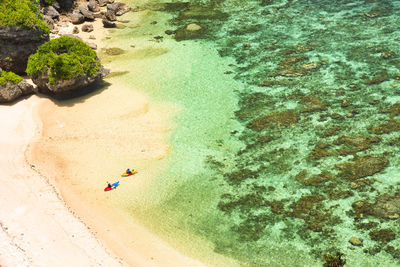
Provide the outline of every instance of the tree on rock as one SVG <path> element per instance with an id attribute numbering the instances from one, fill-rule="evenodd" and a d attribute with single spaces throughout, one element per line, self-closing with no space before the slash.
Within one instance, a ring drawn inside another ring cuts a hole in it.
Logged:
<path id="1" fill-rule="evenodd" d="M 37 47 L 49 40 L 49 27 L 43 20 L 42 16 L 39 11 L 38 1 L 32 0 L 0 0 L 0 68 L 17 73 L 24 73 L 27 65 L 28 58 L 31 54 L 36 53 Z"/>
<path id="2" fill-rule="evenodd" d="M 29 58 L 28 65 L 26 71 L 38 88 L 40 92 L 54 94 L 61 94 L 86 88 L 89 85 L 107 75 L 108 73 L 100 63 L 95 52 L 86 44 L 80 40 L 69 36 L 63 36 L 48 42 L 39 47 L 37 53 L 33 55 Z"/>

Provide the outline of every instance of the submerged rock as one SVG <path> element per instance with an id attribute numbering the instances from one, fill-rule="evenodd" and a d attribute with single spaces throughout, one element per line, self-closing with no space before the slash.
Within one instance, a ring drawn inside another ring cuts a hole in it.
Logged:
<path id="1" fill-rule="evenodd" d="M 334 140 L 334 144 L 339 145 L 343 145 L 346 147 L 336 150 L 342 155 L 346 155 L 369 149 L 371 146 L 371 144 L 380 142 L 381 139 L 379 137 L 375 137 L 353 136 L 340 136 L 335 142 Z"/>
<path id="2" fill-rule="evenodd" d="M 380 196 L 376 201 L 373 206 L 373 215 L 380 218 L 391 219 L 398 219 L 400 216 L 400 191 L 393 196 L 391 196 L 387 194 Z"/>
<path id="3" fill-rule="evenodd" d="M 349 243 L 350 243 L 354 246 L 362 246 L 363 244 L 363 243 L 362 239 L 361 239 L 357 237 L 352 237 L 349 239 Z"/>
<path id="4" fill-rule="evenodd" d="M 329 172 L 325 171 L 324 171 L 319 174 L 315 175 L 310 178 L 302 178 L 304 179 L 298 178 L 297 180 L 304 185 L 309 186 L 317 186 L 323 183 L 334 180 L 334 176 L 332 176 Z"/>
<path id="5" fill-rule="evenodd" d="M 192 23 L 190 24 L 189 24 L 184 27 L 180 28 L 175 31 L 175 40 L 179 41 L 186 40 L 201 38 L 204 34 L 206 30 L 206 28 L 196 23 Z"/>
<path id="6" fill-rule="evenodd" d="M 400 191 L 399 191 L 393 195 L 385 194 L 378 197 L 374 203 L 363 201 L 358 201 L 352 204 L 356 217 L 361 218 L 367 216 L 371 216 L 382 219 L 391 220 L 396 220 L 400 218 Z"/>
<path id="7" fill-rule="evenodd" d="M 107 55 L 116 56 L 116 55 L 120 55 L 126 52 L 124 51 L 126 50 L 124 50 L 120 48 L 107 48 L 105 51 Z"/>
<path id="8" fill-rule="evenodd" d="M 372 230 L 369 234 L 372 240 L 377 241 L 384 243 L 387 243 L 395 239 L 396 237 L 395 233 L 390 229 L 382 229 L 380 230 Z"/>
<path id="9" fill-rule="evenodd" d="M 314 160 L 318 160 L 324 157 L 326 157 L 334 155 L 334 154 L 328 151 L 328 149 L 330 146 L 329 144 L 323 143 L 318 143 L 312 151 L 309 156 L 309 159 Z"/>
<path id="10" fill-rule="evenodd" d="M 186 30 L 191 31 L 198 31 L 202 29 L 203 28 L 199 25 L 195 23 L 191 23 L 193 24 L 190 24 L 186 26 Z"/>
<path id="11" fill-rule="evenodd" d="M 117 27 L 116 23 L 113 22 L 108 20 L 109 19 L 102 19 L 103 26 L 106 28 L 115 28 Z"/>
<path id="12" fill-rule="evenodd" d="M 398 116 L 396 115 L 400 114 L 400 102 L 398 102 L 394 104 L 389 108 L 385 109 L 381 112 L 386 113 L 390 113 L 390 116 L 393 117 Z"/>
<path id="13" fill-rule="evenodd" d="M 110 12 L 117 16 L 120 16 L 130 11 L 131 9 L 131 7 L 124 3 L 118 2 L 114 2 L 114 3 L 107 5 L 107 12 Z"/>
<path id="14" fill-rule="evenodd" d="M 268 127 L 273 128 L 289 127 L 290 126 L 298 122 L 299 118 L 299 116 L 296 112 L 290 110 L 286 111 L 277 113 L 271 113 L 265 116 L 260 117 L 253 120 L 246 125 L 249 128 L 253 130 L 260 131 Z"/>
<path id="15" fill-rule="evenodd" d="M 318 97 L 313 95 L 309 95 L 302 98 L 301 102 L 304 106 L 305 104 L 305 108 L 300 111 L 304 113 L 309 112 L 313 112 L 324 111 L 326 110 L 328 105 L 324 103 L 322 103 Z"/>
<path id="16" fill-rule="evenodd" d="M 116 17 L 115 12 L 113 12 L 109 10 L 108 9 L 105 15 L 106 18 L 110 21 L 116 21 Z"/>
<path id="17" fill-rule="evenodd" d="M 355 160 L 354 162 L 335 165 L 341 171 L 340 175 L 349 180 L 354 180 L 365 177 L 373 175 L 383 170 L 389 163 L 389 162 L 385 157 L 381 156 L 364 156 L 366 157 L 361 157 Z"/>
<path id="18" fill-rule="evenodd" d="M 375 127 L 372 127 L 372 126 L 368 128 L 369 131 L 375 134 L 379 134 L 379 135 L 393 132 L 400 131 L 400 124 L 398 121 L 394 120 L 390 120 L 390 121 L 379 125 Z"/>

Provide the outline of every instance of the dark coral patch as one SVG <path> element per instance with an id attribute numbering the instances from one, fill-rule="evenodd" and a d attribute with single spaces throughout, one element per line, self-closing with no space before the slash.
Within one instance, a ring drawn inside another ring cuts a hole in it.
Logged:
<path id="1" fill-rule="evenodd" d="M 380 156 L 367 156 L 358 158 L 353 162 L 335 165 L 341 171 L 340 175 L 349 180 L 354 180 L 365 177 L 373 175 L 383 170 L 390 162 L 384 157 Z"/>
<path id="2" fill-rule="evenodd" d="M 265 116 L 259 117 L 253 120 L 247 124 L 247 127 L 253 130 L 260 131 L 268 127 L 271 128 L 275 128 L 288 127 L 298 122 L 299 118 L 299 116 L 296 112 L 292 111 L 288 110 L 290 111 L 286 111 L 278 113 L 271 113 Z"/>

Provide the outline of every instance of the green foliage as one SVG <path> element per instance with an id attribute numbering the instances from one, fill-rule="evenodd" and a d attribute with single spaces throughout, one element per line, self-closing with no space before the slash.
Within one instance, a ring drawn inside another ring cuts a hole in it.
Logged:
<path id="1" fill-rule="evenodd" d="M 90 47 L 80 40 L 72 37 L 64 36 L 52 40 L 40 46 L 35 54 L 29 57 L 28 63 L 26 71 L 31 77 L 36 78 L 43 76 L 48 76 L 50 83 L 54 83 L 56 79 L 61 80 L 65 80 L 85 74 L 89 76 L 95 75 L 99 69 L 100 64 L 94 51 Z"/>
<path id="2" fill-rule="evenodd" d="M 26 28 L 37 28 L 41 30 L 45 33 L 49 33 L 49 28 L 47 24 L 43 21 L 42 16 L 39 11 L 38 2 L 35 0 L 0 0 L 0 25 L 9 26 L 14 26 Z"/>
<path id="3" fill-rule="evenodd" d="M 0 74 L 0 86 L 3 86 L 8 82 L 15 84 L 17 84 L 23 80 L 24 79 L 20 76 L 12 72 L 10 72 L 2 71 Z"/>
<path id="4" fill-rule="evenodd" d="M 46 5 L 51 5 L 56 1 L 54 0 L 42 0 L 42 2 Z"/>

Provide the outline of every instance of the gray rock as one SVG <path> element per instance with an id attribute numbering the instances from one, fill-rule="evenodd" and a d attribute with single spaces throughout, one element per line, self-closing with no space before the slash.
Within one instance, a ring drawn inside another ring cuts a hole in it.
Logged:
<path id="1" fill-rule="evenodd" d="M 103 19 L 106 18 L 105 13 L 106 12 L 101 12 L 99 13 L 95 13 L 93 14 L 95 18 L 99 18 Z"/>
<path id="2" fill-rule="evenodd" d="M 55 23 L 53 19 L 49 16 L 48 15 L 44 15 L 44 17 L 43 18 L 47 25 L 49 26 L 50 30 L 53 30 L 54 29 L 54 25 Z"/>
<path id="3" fill-rule="evenodd" d="M 72 9 L 74 5 L 74 0 L 57 0 L 58 3 L 60 7 L 60 10 L 68 11 Z"/>
<path id="4" fill-rule="evenodd" d="M 49 6 L 49 7 L 44 8 L 44 14 L 52 18 L 53 19 L 58 19 L 60 14 L 59 13 L 53 6 Z"/>
<path id="5" fill-rule="evenodd" d="M 191 23 L 184 27 L 180 28 L 175 31 L 175 39 L 178 41 L 185 40 L 202 38 L 206 30 L 207 29 L 203 26 L 196 23 Z"/>
<path id="6" fill-rule="evenodd" d="M 83 24 L 81 28 L 83 32 L 92 32 L 94 29 L 92 24 Z"/>
<path id="7" fill-rule="evenodd" d="M 38 29 L 34 29 L 10 28 L 4 26 L 0 26 L 0 68 L 1 68 L 7 71 L 12 71 L 15 73 L 24 73 L 26 69 L 28 59 L 30 55 L 34 54 L 39 46 L 49 40 L 49 35 L 44 33 Z"/>
<path id="8" fill-rule="evenodd" d="M 94 12 L 99 12 L 100 10 L 99 6 L 96 1 L 92 0 L 90 0 L 88 5 L 87 6 L 89 10 L 89 11 Z"/>
<path id="9" fill-rule="evenodd" d="M 107 28 L 115 28 L 116 26 L 116 24 L 106 19 L 103 19 L 102 22 L 104 27 Z"/>
<path id="10" fill-rule="evenodd" d="M 120 16 L 130 11 L 131 11 L 131 7 L 126 4 L 122 3 L 122 5 L 120 5 L 119 9 L 116 13 L 117 16 Z"/>
<path id="11" fill-rule="evenodd" d="M 131 7 L 123 3 L 119 2 L 115 2 L 112 4 L 107 5 L 107 12 L 109 11 L 114 13 L 115 15 L 120 16 L 130 11 L 131 9 Z"/>
<path id="12" fill-rule="evenodd" d="M 54 83 L 50 83 L 47 76 L 43 76 L 32 79 L 34 83 L 38 86 L 38 91 L 42 93 L 47 94 L 54 96 L 63 96 L 72 93 L 77 93 L 86 89 L 90 85 L 104 77 L 109 74 L 109 70 L 104 68 L 103 66 L 100 66 L 99 71 L 95 74 L 91 76 L 83 75 L 66 80 L 58 80 L 56 79 Z"/>
<path id="13" fill-rule="evenodd" d="M 198 31 L 202 29 L 203 28 L 199 25 L 195 23 L 192 23 L 186 26 L 186 30 L 191 31 Z"/>
<path id="14" fill-rule="evenodd" d="M 361 239 L 357 237 L 351 237 L 349 240 L 350 243 L 354 246 L 362 246 L 363 244 L 363 243 L 362 239 Z"/>
<path id="15" fill-rule="evenodd" d="M 97 45 L 94 43 L 86 43 L 88 46 L 94 50 L 97 50 Z"/>
<path id="16" fill-rule="evenodd" d="M 95 18 L 92 12 L 87 9 L 86 7 L 82 6 L 81 7 L 80 5 L 79 10 L 81 13 L 85 18 L 85 19 L 90 20 L 94 20 Z"/>
<path id="17" fill-rule="evenodd" d="M 100 7 L 106 6 L 108 4 L 108 0 L 97 0 L 98 3 Z"/>
<path id="18" fill-rule="evenodd" d="M 75 11 L 73 12 L 75 13 L 70 14 L 70 18 L 72 23 L 75 24 L 80 24 L 84 22 L 85 21 L 85 17 L 82 14 Z"/>
<path id="19" fill-rule="evenodd" d="M 34 87 L 30 84 L 25 81 L 21 81 L 21 82 L 17 84 L 13 84 L 9 82 L 7 82 L 4 86 L 0 86 L 0 102 L 3 103 L 14 101 L 16 99 L 22 96 L 27 95 L 33 93 Z"/>
<path id="20" fill-rule="evenodd" d="M 115 12 L 108 10 L 107 11 L 105 15 L 106 17 L 109 21 L 116 21 L 116 17 Z"/>
<path id="21" fill-rule="evenodd" d="M 76 26 L 75 26 L 72 31 L 72 34 L 78 34 L 79 32 L 79 28 Z"/>

